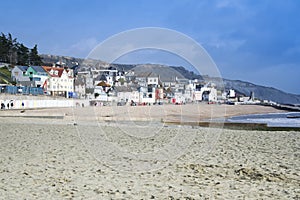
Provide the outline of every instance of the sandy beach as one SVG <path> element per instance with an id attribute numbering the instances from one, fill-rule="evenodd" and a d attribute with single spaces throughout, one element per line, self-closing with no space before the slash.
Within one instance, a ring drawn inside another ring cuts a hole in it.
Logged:
<path id="1" fill-rule="evenodd" d="M 270 107 L 254 106 L 235 106 L 203 105 L 131 107 L 93 107 L 28 110 L 22 113 L 18 110 L 0 111 L 0 135 L 1 139 L 0 152 L 0 199 L 300 199 L 300 136 L 299 132 L 289 131 L 256 131 L 234 130 L 163 124 L 161 120 L 173 120 L 192 121 L 212 119 L 245 114 L 282 112 Z M 52 118 L 43 118 L 43 116 L 52 116 Z"/>
<path id="2" fill-rule="evenodd" d="M 161 121 L 162 119 L 166 121 L 198 121 L 242 115 L 253 114 L 276 113 L 285 111 L 274 109 L 276 108 L 256 105 L 221 105 L 215 104 L 211 105 L 204 103 L 200 103 L 198 104 L 175 105 L 165 104 L 167 105 L 146 106 L 99 106 L 95 107 L 55 108 L 31 109 L 26 109 L 26 112 L 20 113 L 20 109 L 3 110 L 0 112 L 0 116 L 14 116 L 18 117 L 27 116 L 64 116 L 65 120 L 70 120 L 79 119 L 83 121 L 88 121 L 97 119 L 99 121 Z"/>

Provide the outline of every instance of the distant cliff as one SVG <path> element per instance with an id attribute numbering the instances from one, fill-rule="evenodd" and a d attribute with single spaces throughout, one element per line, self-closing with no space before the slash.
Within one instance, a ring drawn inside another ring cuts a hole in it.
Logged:
<path id="1" fill-rule="evenodd" d="M 239 92 L 248 96 L 249 96 L 251 92 L 254 92 L 254 96 L 259 99 L 266 100 L 268 100 L 283 104 L 300 104 L 300 95 L 297 95 L 284 92 L 275 88 L 258 85 L 238 80 L 233 80 L 223 79 L 224 87 L 228 89 L 233 89 Z"/>
<path id="2" fill-rule="evenodd" d="M 65 56 L 41 55 L 44 63 L 50 64 L 59 61 L 66 63 L 67 66 L 73 66 L 77 64 L 79 65 L 78 70 L 88 69 L 92 66 L 97 68 L 101 66 L 112 66 L 116 68 L 121 71 L 126 71 L 133 70 L 133 68 L 135 72 L 152 72 L 156 73 L 160 75 L 162 79 L 166 79 L 170 80 L 175 78 L 173 77 L 192 79 L 203 79 L 203 77 L 185 69 L 184 67 L 170 66 L 161 65 L 155 64 L 142 64 L 138 65 L 120 64 L 114 64 L 110 65 L 102 61 L 96 60 L 87 60 Z M 239 80 L 235 80 L 223 79 L 224 88 L 228 90 L 233 89 L 239 93 L 244 95 L 249 96 L 251 92 L 254 92 L 255 97 L 262 100 L 268 100 L 284 104 L 300 104 L 300 95 L 297 95 L 284 92 L 275 88 L 262 86 L 247 82 Z M 211 80 L 215 80 L 212 77 Z"/>

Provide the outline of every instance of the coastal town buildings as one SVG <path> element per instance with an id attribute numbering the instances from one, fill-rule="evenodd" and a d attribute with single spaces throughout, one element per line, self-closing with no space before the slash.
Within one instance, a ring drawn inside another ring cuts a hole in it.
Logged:
<path id="1" fill-rule="evenodd" d="M 12 80 L 16 82 L 18 84 L 23 86 L 40 87 L 42 86 L 48 77 L 48 75 L 46 71 L 40 66 L 16 66 L 12 69 L 11 76 Z"/>
<path id="2" fill-rule="evenodd" d="M 73 95 L 74 89 L 74 83 L 73 70 L 67 68 L 51 67 L 44 66 L 42 67 L 48 74 L 48 78 L 45 82 L 44 87 L 47 93 L 48 94 L 52 96 L 63 96 L 68 98 L 69 97 Z"/>
<path id="3" fill-rule="evenodd" d="M 119 102 L 140 102 L 140 94 L 137 89 L 138 88 L 127 86 L 116 86 L 115 88 L 117 92 L 118 103 Z"/>
<path id="4" fill-rule="evenodd" d="M 224 91 L 218 91 L 216 85 L 211 82 L 206 82 L 203 80 L 189 80 L 183 77 L 169 77 L 165 76 L 161 78 L 159 74 L 152 72 L 147 72 L 141 71 L 136 72 L 132 69 L 127 71 L 119 70 L 112 66 L 105 66 L 86 68 L 79 70 L 74 75 L 74 70 L 64 65 L 56 65 L 52 66 L 15 66 L 12 71 L 11 75 L 18 85 L 28 85 L 39 88 L 47 95 L 90 100 L 94 102 L 98 105 L 104 105 L 98 102 L 116 103 L 123 102 L 126 104 L 160 104 L 164 103 L 181 104 L 196 102 L 226 102 L 226 98 L 232 101 L 245 101 L 245 97 L 236 95 L 234 90 Z"/>

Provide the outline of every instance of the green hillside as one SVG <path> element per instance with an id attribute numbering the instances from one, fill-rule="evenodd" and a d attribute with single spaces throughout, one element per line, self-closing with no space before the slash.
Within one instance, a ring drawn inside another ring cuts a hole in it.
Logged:
<path id="1" fill-rule="evenodd" d="M 0 70 L 0 84 L 8 84 L 12 83 L 11 78 L 11 71 L 6 67 L 1 67 Z"/>

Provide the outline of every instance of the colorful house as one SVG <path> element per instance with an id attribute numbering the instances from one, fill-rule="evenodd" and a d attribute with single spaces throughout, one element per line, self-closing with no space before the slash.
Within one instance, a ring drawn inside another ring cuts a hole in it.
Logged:
<path id="1" fill-rule="evenodd" d="M 29 66 L 27 70 L 26 69 L 25 77 L 26 75 L 29 79 L 29 81 L 33 83 L 33 86 L 38 87 L 42 87 L 47 79 L 48 79 L 48 75 L 44 68 L 41 66 Z"/>
<path id="2" fill-rule="evenodd" d="M 29 77 L 25 75 L 28 68 L 28 66 L 16 66 L 12 69 L 11 74 L 11 79 L 16 82 L 18 83 L 26 81 L 28 82 L 29 81 Z"/>
<path id="3" fill-rule="evenodd" d="M 17 81 L 15 82 L 21 85 L 35 87 L 42 87 L 42 86 L 45 82 L 47 80 L 48 76 L 47 72 L 40 66 L 15 66 L 12 71 L 11 76 L 12 80 Z"/>

